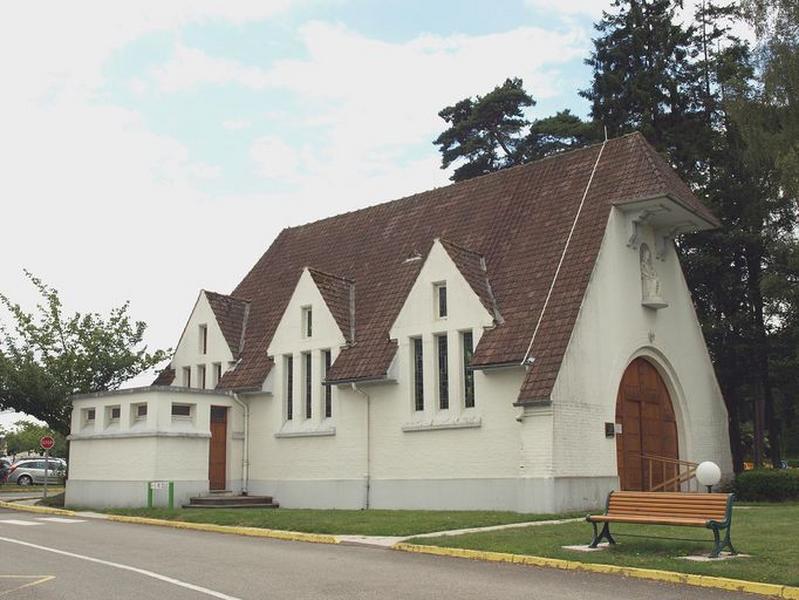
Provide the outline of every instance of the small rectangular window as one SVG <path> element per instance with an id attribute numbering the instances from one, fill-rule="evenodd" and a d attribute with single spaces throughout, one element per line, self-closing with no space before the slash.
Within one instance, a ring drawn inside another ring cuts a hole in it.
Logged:
<path id="1" fill-rule="evenodd" d="M 303 335 L 306 339 L 312 337 L 313 327 L 313 320 L 312 307 L 308 306 L 309 307 L 303 307 L 302 312 L 302 319 Z"/>
<path id="2" fill-rule="evenodd" d="M 213 373 L 213 383 L 215 387 L 218 384 L 222 377 L 222 363 L 215 363 L 212 365 Z"/>
<path id="3" fill-rule="evenodd" d="M 184 387 L 189 388 L 191 387 L 191 367 L 184 367 L 183 370 L 183 383 Z"/>
<path id="4" fill-rule="evenodd" d="M 197 365 L 197 372 L 198 384 L 201 389 L 206 389 L 206 369 L 205 365 Z"/>
<path id="5" fill-rule="evenodd" d="M 208 329 L 206 324 L 200 324 L 199 327 L 199 349 L 201 354 L 207 354 L 207 337 Z"/>
<path id="6" fill-rule="evenodd" d="M 438 391 L 439 409 L 444 410 L 449 409 L 449 389 L 448 366 L 448 342 L 446 334 L 436 336 L 437 358 L 438 384 Z"/>
<path id="7" fill-rule="evenodd" d="M 437 318 L 444 318 L 448 316 L 447 297 L 447 289 L 445 283 L 436 283 L 434 287 L 436 306 L 436 314 Z"/>
<path id="8" fill-rule="evenodd" d="M 112 421 L 119 420 L 121 414 L 121 410 L 119 406 L 115 406 L 110 408 L 109 414 Z"/>
<path id="9" fill-rule="evenodd" d="M 324 413 L 326 419 L 332 417 L 332 385 L 323 385 L 324 399 Z M 330 350 L 323 350 L 323 380 L 326 381 L 329 369 L 330 369 L 332 356 Z"/>
<path id="10" fill-rule="evenodd" d="M 461 334 L 463 357 L 463 369 L 464 391 L 464 404 L 465 408 L 471 408 L 475 406 L 474 371 L 469 368 L 473 354 L 473 335 L 471 331 L 466 331 Z"/>
<path id="11" fill-rule="evenodd" d="M 96 415 L 96 409 L 94 408 L 90 408 L 86 410 L 86 420 L 89 421 L 95 421 Z"/>
<path id="12" fill-rule="evenodd" d="M 413 352 L 414 398 L 414 406 L 416 411 L 424 411 L 424 390 L 423 367 L 423 346 L 421 338 L 412 338 Z"/>
<path id="13" fill-rule="evenodd" d="M 293 356 L 287 355 L 284 360 L 285 376 L 286 420 L 290 422 L 293 418 Z"/>
<path id="14" fill-rule="evenodd" d="M 302 354 L 303 362 L 303 376 L 304 380 L 303 397 L 305 412 L 305 419 L 311 419 L 312 415 L 312 357 L 310 351 Z"/>
<path id="15" fill-rule="evenodd" d="M 146 404 L 141 404 L 137 405 L 136 412 L 136 417 L 138 418 L 142 418 L 147 416 L 148 409 L 148 405 L 145 403 Z"/>
<path id="16" fill-rule="evenodd" d="M 179 404 L 173 403 L 171 407 L 171 415 L 174 417 L 191 417 L 191 405 L 187 404 Z"/>

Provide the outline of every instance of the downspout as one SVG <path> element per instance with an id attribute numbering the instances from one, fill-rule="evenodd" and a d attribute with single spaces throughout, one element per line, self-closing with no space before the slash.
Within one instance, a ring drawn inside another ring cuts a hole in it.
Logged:
<path id="1" fill-rule="evenodd" d="M 249 465 L 249 416 L 250 418 L 249 404 L 240 399 L 239 395 L 235 392 L 231 392 L 232 399 L 243 409 L 244 421 L 244 434 L 242 460 L 242 488 L 241 492 L 243 496 L 248 496 Z"/>
<path id="2" fill-rule="evenodd" d="M 366 457 L 365 488 L 364 509 L 368 510 L 370 507 L 370 492 L 371 484 L 370 480 L 371 464 L 370 418 L 370 398 L 369 394 L 359 388 L 355 382 L 351 383 L 352 390 L 362 395 L 366 401 L 366 433 L 365 437 L 366 451 Z"/>

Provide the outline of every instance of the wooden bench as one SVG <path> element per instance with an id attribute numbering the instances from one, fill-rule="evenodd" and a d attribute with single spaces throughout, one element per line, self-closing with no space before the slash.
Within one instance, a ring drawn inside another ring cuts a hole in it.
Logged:
<path id="1" fill-rule="evenodd" d="M 588 515 L 585 519 L 593 525 L 594 535 L 589 547 L 594 549 L 605 538 L 611 545 L 616 543 L 610 532 L 610 523 L 625 523 L 701 527 L 713 530 L 715 545 L 709 557 L 713 558 L 718 557 L 721 551 L 728 547 L 732 554 L 736 554 L 730 539 L 730 533 L 734 495 L 717 493 L 647 492 L 615 491 L 609 494 L 604 515 Z M 602 530 L 598 531 L 597 523 L 604 523 Z M 722 541 L 720 534 L 724 529 L 726 533 Z"/>

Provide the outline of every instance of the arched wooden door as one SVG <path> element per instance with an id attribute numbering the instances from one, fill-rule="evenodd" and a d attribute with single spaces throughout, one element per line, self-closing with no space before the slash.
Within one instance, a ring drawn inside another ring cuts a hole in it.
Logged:
<path id="1" fill-rule="evenodd" d="M 677 426 L 671 399 L 665 384 L 655 367 L 644 358 L 637 358 L 630 363 L 623 376 L 617 395 L 616 422 L 622 424 L 622 433 L 616 437 L 618 471 L 621 490 L 650 490 L 650 481 L 654 487 L 676 475 L 676 467 L 662 462 L 646 460 L 645 456 L 679 459 Z"/>

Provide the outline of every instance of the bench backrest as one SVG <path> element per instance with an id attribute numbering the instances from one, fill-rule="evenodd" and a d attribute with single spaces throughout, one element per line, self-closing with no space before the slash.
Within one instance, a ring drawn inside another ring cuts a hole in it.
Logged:
<path id="1" fill-rule="evenodd" d="M 715 493 L 647 492 L 615 491 L 610 494 L 608 501 L 607 514 L 621 516 L 638 516 L 643 515 L 724 521 L 727 517 L 728 506 L 731 494 Z"/>

